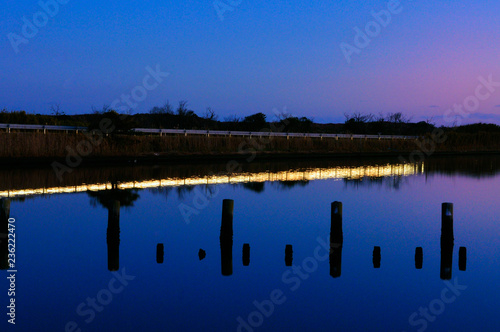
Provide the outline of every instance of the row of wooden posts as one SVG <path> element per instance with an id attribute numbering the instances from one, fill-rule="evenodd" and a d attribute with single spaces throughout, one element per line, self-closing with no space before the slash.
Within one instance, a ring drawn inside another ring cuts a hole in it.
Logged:
<path id="1" fill-rule="evenodd" d="M 233 219 L 234 201 L 229 199 L 223 200 L 220 234 L 221 264 L 221 274 L 229 277 L 233 272 L 233 259 L 232 255 L 233 243 Z M 441 279 L 448 280 L 452 278 L 452 260 L 454 243 L 453 224 L 453 203 L 442 203 L 441 241 L 441 254 L 440 275 Z M 335 278 L 341 276 L 341 264 L 343 241 L 342 217 L 343 219 L 342 203 L 336 201 L 331 204 L 330 254 L 329 252 L 330 275 Z M 107 243 L 108 267 L 109 271 L 118 271 L 119 265 L 120 227 L 119 223 L 120 213 L 120 201 L 113 201 L 108 207 Z M 10 213 L 10 199 L 0 199 L 0 269 L 8 269 L 8 221 Z M 415 269 L 421 269 L 423 264 L 423 247 L 417 247 L 415 251 Z M 288 243 L 285 247 L 285 266 L 292 266 L 293 258 L 293 246 Z M 466 247 L 459 247 L 459 270 L 466 271 Z M 380 246 L 375 246 L 373 252 L 373 268 L 379 268 L 381 260 L 381 250 Z M 246 242 L 243 246 L 243 265 L 247 267 L 250 263 L 250 245 Z M 157 263 L 163 263 L 164 247 L 161 242 L 157 247 Z M 200 248 L 200 259 L 205 258 L 205 252 Z"/>
<path id="2" fill-rule="evenodd" d="M 233 260 L 232 256 L 233 236 L 233 219 L 234 201 L 226 198 L 223 202 L 220 235 L 221 261 L 221 272 L 223 276 L 230 276 L 233 272 Z M 440 275 L 441 279 L 447 280 L 451 279 L 452 273 L 452 259 L 454 242 L 453 229 L 453 203 L 442 203 L 441 254 L 441 262 Z M 330 264 L 330 275 L 335 278 L 340 277 L 341 273 L 341 264 L 343 241 L 343 237 L 342 220 L 343 216 L 342 209 L 342 203 L 336 201 L 331 204 L 331 223 L 329 260 Z M 415 251 L 415 269 L 422 269 L 423 263 L 423 247 L 417 247 Z M 292 266 L 293 258 L 293 246 L 288 243 L 285 247 L 285 266 Z M 381 262 L 381 249 L 378 245 L 373 248 L 373 264 L 374 268 L 380 268 Z M 459 270 L 466 271 L 466 247 L 460 247 L 459 252 Z M 243 246 L 243 255 L 242 260 L 244 266 L 248 266 L 250 261 L 250 245 L 246 242 Z M 163 263 L 163 244 L 157 244 L 157 263 Z"/>

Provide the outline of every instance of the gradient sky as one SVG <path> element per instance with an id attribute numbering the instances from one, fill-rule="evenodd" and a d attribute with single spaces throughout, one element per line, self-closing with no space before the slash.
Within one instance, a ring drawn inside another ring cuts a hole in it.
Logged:
<path id="1" fill-rule="evenodd" d="M 218 15 L 213 0 L 187 0 L 178 2 L 154 0 L 140 2 L 127 0 L 93 1 L 60 0 L 58 12 L 41 27 L 15 49 L 9 38 L 16 34 L 23 39 L 23 18 L 32 23 L 34 14 L 43 10 L 36 0 L 2 1 L 0 57 L 0 108 L 50 114 L 50 105 L 58 103 L 66 114 L 90 112 L 92 107 L 101 108 L 142 85 L 149 66 L 170 73 L 132 112 L 147 112 L 153 106 L 187 99 L 189 107 L 201 115 L 210 106 L 222 119 L 229 115 L 243 116 L 262 111 L 271 118 L 274 110 L 310 117 L 319 122 L 342 122 L 344 112 L 402 112 L 418 121 L 433 117 L 436 122 L 455 104 L 462 104 L 467 97 L 474 96 L 480 76 L 500 82 L 499 1 L 483 0 L 453 2 L 441 0 L 400 1 L 400 14 L 392 14 L 391 22 L 347 63 L 340 46 L 343 42 L 354 46 L 355 28 L 363 30 L 374 18 L 370 13 L 388 9 L 388 1 L 275 2 L 259 0 L 219 0 L 219 6 L 233 9 Z M 500 123 L 500 83 L 474 110 L 461 119 L 464 123 L 477 121 Z M 43 25 L 43 15 L 34 15 Z"/>

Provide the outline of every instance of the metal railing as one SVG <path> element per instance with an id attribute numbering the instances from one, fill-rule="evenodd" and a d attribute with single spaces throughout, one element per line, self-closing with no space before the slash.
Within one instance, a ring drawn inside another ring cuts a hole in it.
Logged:
<path id="1" fill-rule="evenodd" d="M 165 134 L 190 135 L 219 136 L 224 136 L 229 137 L 233 136 L 254 137 L 284 137 L 288 138 L 292 137 L 307 138 L 332 138 L 337 139 L 341 138 L 346 139 L 417 139 L 419 136 L 375 135 L 345 134 L 312 133 L 299 133 L 277 132 L 263 132 L 241 131 L 227 131 L 205 130 L 194 130 L 172 129 L 159 129 L 135 128 L 131 131 L 142 133 L 157 134 L 161 135 Z"/>
<path id="2" fill-rule="evenodd" d="M 53 131 L 86 131 L 88 127 L 68 126 L 43 125 L 36 125 L 16 124 L 0 124 L 0 129 L 4 129 L 9 133 L 11 129 L 20 130 L 30 130 L 43 131 L 44 133 L 48 130 Z"/>
<path id="3" fill-rule="evenodd" d="M 385 135 L 370 135 L 348 134 L 309 133 L 268 132 L 236 131 L 200 130 L 168 129 L 134 128 L 130 130 L 135 133 L 143 133 L 163 135 L 182 135 L 186 136 L 191 135 L 218 136 L 222 136 L 229 137 L 233 136 L 248 137 L 274 137 L 299 138 L 309 138 L 358 139 L 417 139 L 419 136 Z M 6 133 L 10 133 L 11 129 L 18 130 L 33 130 L 46 132 L 49 131 L 88 131 L 88 127 L 66 126 L 41 125 L 7 124 L 0 124 L 0 129 L 5 129 Z"/>

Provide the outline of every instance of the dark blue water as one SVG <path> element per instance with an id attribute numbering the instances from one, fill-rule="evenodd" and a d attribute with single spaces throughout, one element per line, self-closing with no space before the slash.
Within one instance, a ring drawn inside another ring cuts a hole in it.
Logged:
<path id="1" fill-rule="evenodd" d="M 15 219 L 15 277 L 16 331 L 247 331 L 500 331 L 499 305 L 500 249 L 499 197 L 500 177 L 498 158 L 482 158 L 479 166 L 473 159 L 459 161 L 447 160 L 404 168 L 391 161 L 330 162 L 319 167 L 314 162 L 295 168 L 264 166 L 257 171 L 231 175 L 234 183 L 228 183 L 220 173 L 197 170 L 184 176 L 168 177 L 158 170 L 159 177 L 138 178 L 134 187 L 152 187 L 143 189 L 120 190 L 135 183 L 129 178 L 122 182 L 118 176 L 109 185 L 110 190 L 90 192 L 78 189 L 76 183 L 54 185 L 40 173 L 32 178 L 44 178 L 31 187 L 19 179 L 30 177 L 28 169 L 0 193 L 10 192 L 10 217 Z M 444 256 L 444 268 L 452 267 L 445 280 L 442 275 L 441 206 L 442 202 L 452 202 L 454 209 L 454 241 L 443 249 L 451 251 L 451 262 Z M 343 244 L 330 258 L 331 205 L 333 201 L 343 202 Z M 221 241 L 222 199 L 234 199 L 232 243 Z M 8 321 L 8 271 L 2 270 L 0 285 L 1 317 L 1 331 L 14 327 Z M 24 196 L 26 189 L 49 188 L 69 191 L 68 186 L 73 186 L 74 192 Z M 285 245 L 293 245 L 293 266 L 285 266 Z M 94 184 L 95 170 L 86 170 L 80 185 Z M 416 269 L 415 247 L 423 247 L 422 269 Z M 459 247 L 466 247 L 466 265 L 459 269 Z M 242 248 L 246 242 L 250 247 L 249 262 L 244 266 Z M 177 185 L 187 179 L 192 183 L 217 181 L 222 184 Z M 157 244 L 163 244 L 163 263 L 157 263 Z M 153 180 L 161 180 L 163 186 L 155 189 Z M 380 259 L 374 254 L 374 247 L 380 247 Z M 112 214 L 117 211 L 116 201 L 120 201 L 119 216 Z M 199 254 L 200 248 L 207 254 L 202 260 Z"/>

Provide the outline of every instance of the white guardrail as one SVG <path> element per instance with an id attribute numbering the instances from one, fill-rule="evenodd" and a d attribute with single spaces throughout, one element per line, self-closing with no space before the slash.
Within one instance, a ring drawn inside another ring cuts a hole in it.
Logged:
<path id="1" fill-rule="evenodd" d="M 276 132 L 262 132 L 240 131 L 227 131 L 205 130 L 194 130 L 172 129 L 158 129 L 136 128 L 131 131 L 143 133 L 158 134 L 173 134 L 189 136 L 187 135 L 224 136 L 236 136 L 259 137 L 298 137 L 321 138 L 331 138 L 370 139 L 417 139 L 419 136 L 405 136 L 383 135 L 370 135 L 348 134 L 309 133 L 298 133 Z"/>
<path id="2" fill-rule="evenodd" d="M 298 133 L 276 132 L 227 131 L 205 130 L 164 129 L 133 128 L 131 131 L 137 133 L 157 134 L 161 136 L 164 134 L 185 135 L 183 136 L 193 135 L 216 136 L 225 136 L 262 137 L 284 137 L 288 138 L 292 137 L 315 138 L 333 138 L 337 139 L 341 138 L 354 139 L 415 139 L 419 138 L 416 136 L 375 135 L 343 134 L 311 133 Z M 2 124 L 0 124 L 0 129 L 5 129 L 8 134 L 11 129 L 20 130 L 31 130 L 42 131 L 45 133 L 48 131 L 87 131 L 87 127 L 65 126 L 41 125 Z"/>
<path id="3" fill-rule="evenodd" d="M 88 127 L 66 126 L 43 125 L 35 125 L 15 124 L 0 124 L 0 129 L 4 129 L 9 133 L 11 129 L 22 130 L 30 130 L 43 131 L 44 133 L 48 130 L 53 131 L 86 131 Z"/>

